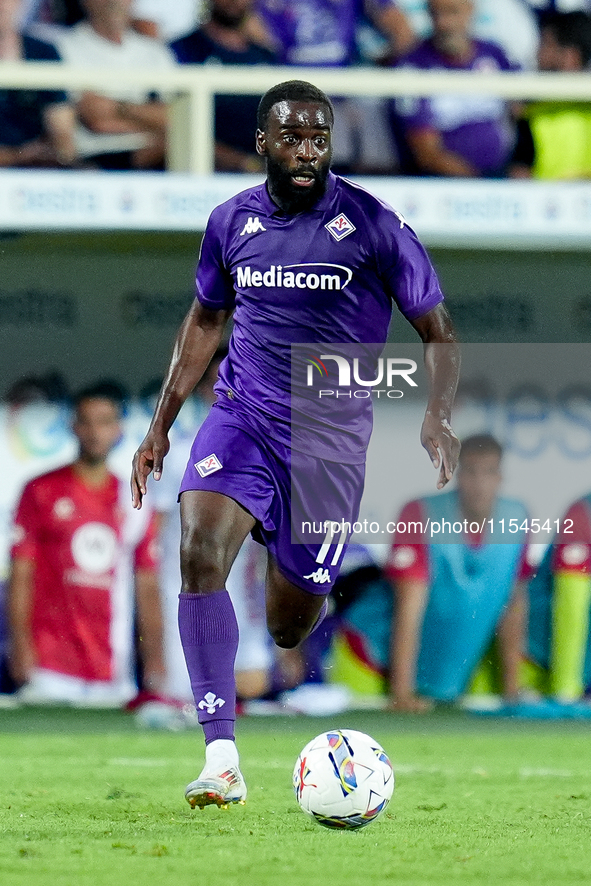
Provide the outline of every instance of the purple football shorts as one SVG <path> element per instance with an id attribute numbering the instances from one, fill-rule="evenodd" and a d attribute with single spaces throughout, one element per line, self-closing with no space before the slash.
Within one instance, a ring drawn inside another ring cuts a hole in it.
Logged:
<path id="1" fill-rule="evenodd" d="M 258 522 L 252 533 L 254 538 L 266 546 L 285 578 L 298 587 L 314 594 L 327 595 L 338 574 L 353 523 L 357 520 L 364 482 L 365 465 L 333 462 L 295 451 L 274 440 L 270 440 L 234 412 L 215 404 L 195 437 L 179 494 L 189 490 L 210 490 L 232 498 L 250 512 Z"/>

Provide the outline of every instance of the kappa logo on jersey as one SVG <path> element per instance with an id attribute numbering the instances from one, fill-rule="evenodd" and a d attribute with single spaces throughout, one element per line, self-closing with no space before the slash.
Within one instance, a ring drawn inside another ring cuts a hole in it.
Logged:
<path id="1" fill-rule="evenodd" d="M 214 472 L 224 467 L 215 454 L 211 454 L 211 455 L 201 460 L 194 465 L 201 477 L 205 477 Z"/>
<path id="2" fill-rule="evenodd" d="M 214 692 L 208 692 L 200 702 L 197 707 L 201 710 L 205 710 L 209 714 L 215 713 L 216 709 L 224 706 L 225 700 L 216 696 Z"/>
<path id="3" fill-rule="evenodd" d="M 339 241 L 356 230 L 355 226 L 352 224 L 344 214 L 341 214 L 325 225 L 325 227 L 336 241 Z"/>
<path id="4" fill-rule="evenodd" d="M 247 234 L 254 234 L 260 231 L 267 231 L 260 221 L 259 217 L 249 217 L 242 230 L 240 236 Z"/>
<path id="5" fill-rule="evenodd" d="M 315 584 L 322 584 L 326 583 L 331 582 L 331 578 L 330 573 L 328 569 L 319 567 L 316 571 L 311 573 L 308 575 L 304 575 L 303 578 L 312 580 Z"/>

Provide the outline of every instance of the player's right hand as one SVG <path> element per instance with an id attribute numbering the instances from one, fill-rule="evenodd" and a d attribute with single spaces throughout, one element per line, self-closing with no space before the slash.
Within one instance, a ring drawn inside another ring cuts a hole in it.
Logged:
<path id="1" fill-rule="evenodd" d="M 160 480 L 163 468 L 163 461 L 170 448 L 167 434 L 150 431 L 139 446 L 133 458 L 131 481 L 132 504 L 134 508 L 140 509 L 142 505 L 142 499 L 146 492 L 146 485 L 149 474 L 153 472 L 155 480 Z"/>

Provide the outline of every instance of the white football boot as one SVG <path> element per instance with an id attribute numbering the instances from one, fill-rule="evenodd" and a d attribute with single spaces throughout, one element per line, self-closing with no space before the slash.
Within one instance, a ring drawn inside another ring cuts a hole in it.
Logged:
<path id="1" fill-rule="evenodd" d="M 247 793 L 246 785 L 238 765 L 238 755 L 234 742 L 226 740 L 217 740 L 206 746 L 206 764 L 199 777 L 188 785 L 185 791 L 185 798 L 192 808 L 198 807 L 202 809 L 208 805 L 216 805 L 220 808 L 227 809 L 230 804 L 245 804 Z"/>

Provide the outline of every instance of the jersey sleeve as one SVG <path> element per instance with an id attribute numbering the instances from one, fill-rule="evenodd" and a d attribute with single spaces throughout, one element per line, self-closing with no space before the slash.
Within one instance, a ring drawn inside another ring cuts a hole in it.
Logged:
<path id="1" fill-rule="evenodd" d="M 395 302 L 403 315 L 410 321 L 425 314 L 443 301 L 444 297 L 435 271 L 425 249 L 414 232 L 399 213 L 391 210 L 388 227 L 382 226 L 378 245 L 381 274 L 386 290 Z"/>
<path id="2" fill-rule="evenodd" d="M 158 524 L 156 514 L 152 513 L 148 522 L 146 529 L 135 550 L 134 565 L 136 570 L 154 570 L 158 569 L 159 555 L 158 530 Z"/>
<path id="3" fill-rule="evenodd" d="M 232 310 L 235 304 L 235 292 L 231 274 L 224 264 L 222 239 L 225 228 L 219 206 L 210 216 L 201 246 L 201 250 L 196 275 L 196 297 L 204 306 L 213 310 Z"/>
<path id="4" fill-rule="evenodd" d="M 13 523 L 12 534 L 11 559 L 20 559 L 35 560 L 38 552 L 38 540 L 40 528 L 40 516 L 33 485 L 29 483 L 25 487 L 18 504 Z"/>
<path id="5" fill-rule="evenodd" d="M 388 578 L 395 581 L 400 580 L 429 581 L 429 572 L 428 545 L 424 543 L 422 533 L 419 529 L 419 523 L 422 528 L 424 517 L 424 513 L 420 501 L 414 500 L 405 505 L 398 518 L 395 536 L 385 567 L 385 573 Z"/>
<path id="6" fill-rule="evenodd" d="M 557 536 L 554 546 L 552 561 L 552 572 L 565 571 L 591 575 L 591 516 L 588 508 L 584 501 L 576 501 L 568 510 L 561 522 L 561 530 Z"/>

